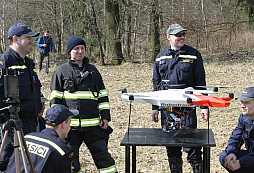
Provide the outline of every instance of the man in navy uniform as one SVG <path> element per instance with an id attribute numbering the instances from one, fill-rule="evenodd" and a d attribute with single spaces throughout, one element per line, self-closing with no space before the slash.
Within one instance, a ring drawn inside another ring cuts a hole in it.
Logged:
<path id="1" fill-rule="evenodd" d="M 188 87 L 192 87 L 196 89 L 201 89 L 195 86 L 206 86 L 205 76 L 205 72 L 203 64 L 203 60 L 201 55 L 199 51 L 185 44 L 186 34 L 187 29 L 184 28 L 178 24 L 171 24 L 167 30 L 167 39 L 169 40 L 170 46 L 162 51 L 157 55 L 156 60 L 154 64 L 153 79 L 153 83 L 154 91 L 159 90 L 163 90 L 168 88 L 173 89 L 180 89 Z M 167 152 L 171 173 L 182 173 L 182 163 L 183 165 L 181 147 L 167 147 Z M 200 146 L 195 148 L 189 148 L 185 147 L 182 149 L 188 153 L 187 160 L 191 165 L 194 173 L 202 173 L 202 154 Z M 179 112 L 184 111 L 184 113 L 190 112 L 186 118 L 186 128 L 197 128 L 196 108 L 182 107 L 180 109 L 176 107 L 173 107 L 172 111 Z M 158 106 L 153 105 L 152 118 L 154 122 L 158 122 L 158 114 L 159 116 Z M 169 111 L 161 111 L 161 125 L 165 127 L 165 120 L 169 115 Z M 208 107 L 201 107 L 201 114 L 203 118 L 207 120 L 209 114 Z"/>
<path id="2" fill-rule="evenodd" d="M 46 129 L 42 130 L 42 132 L 36 133 L 30 133 L 25 136 L 29 152 L 30 152 L 32 162 L 34 166 L 36 172 L 46 173 L 50 172 L 61 173 L 71 173 L 71 165 L 73 153 L 72 150 L 61 140 L 67 138 L 70 128 L 71 117 L 78 115 L 78 110 L 70 110 L 66 107 L 62 105 L 54 105 L 53 107 L 49 108 L 46 112 L 45 120 L 46 124 Z M 11 173 L 15 172 L 15 158 L 14 153 L 11 158 L 8 166 L 6 172 Z M 24 166 L 21 160 L 21 172 L 24 172 Z"/>
<path id="3" fill-rule="evenodd" d="M 41 84 L 38 78 L 37 74 L 35 70 L 35 64 L 33 60 L 26 56 L 31 52 L 33 43 L 34 43 L 32 37 L 36 37 L 41 33 L 37 32 L 34 32 L 26 25 L 22 23 L 19 23 L 12 25 L 8 31 L 8 37 L 9 49 L 4 53 L 0 57 L 0 109 L 10 106 L 4 101 L 8 98 L 4 98 L 4 76 L 8 69 L 8 75 L 12 75 L 16 74 L 18 77 L 18 85 L 19 91 L 20 109 L 18 113 L 23 125 L 23 130 L 24 134 L 36 131 L 36 127 L 37 115 L 42 111 L 42 105 L 40 97 L 41 89 Z M 13 151 L 13 147 L 11 143 L 11 137 L 8 136 L 4 149 L 0 159 L 0 170 L 3 171 L 5 170 L 7 165 L 10 157 Z M 10 117 L 9 109 L 5 109 L 0 111 L 0 122 L 3 126 L 1 127 L 4 128 L 6 122 Z"/>
<path id="4" fill-rule="evenodd" d="M 254 87 L 249 87 L 244 90 L 244 92 L 241 97 L 237 97 L 241 100 L 241 104 L 242 112 L 238 120 L 238 124 L 237 126 L 233 131 L 228 142 L 228 144 L 225 150 L 221 153 L 220 154 L 219 159 L 221 164 L 228 172 L 243 173 L 253 173 L 254 171 L 254 115 Z M 241 149 L 241 145 L 245 144 L 245 150 Z"/>

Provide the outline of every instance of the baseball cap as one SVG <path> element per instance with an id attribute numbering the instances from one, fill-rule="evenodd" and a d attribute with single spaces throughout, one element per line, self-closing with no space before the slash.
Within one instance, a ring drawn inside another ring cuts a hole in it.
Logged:
<path id="1" fill-rule="evenodd" d="M 167 35 L 173 35 L 178 33 L 182 31 L 187 31 L 187 29 L 184 29 L 181 25 L 177 24 L 174 24 L 170 25 L 166 32 Z"/>
<path id="2" fill-rule="evenodd" d="M 254 87 L 250 87 L 246 88 L 241 96 L 237 98 L 240 99 L 242 101 L 246 102 L 252 100 L 254 100 Z"/>
<path id="3" fill-rule="evenodd" d="M 63 105 L 58 104 L 49 108 L 46 112 L 45 120 L 47 125 L 56 126 L 64 121 L 69 117 L 71 117 L 75 116 L 79 114 L 79 111 L 75 109 L 71 110 L 68 109 L 68 108 Z"/>
<path id="4" fill-rule="evenodd" d="M 14 35 L 18 36 L 22 35 L 35 37 L 39 35 L 41 33 L 39 32 L 32 32 L 32 30 L 26 25 L 22 23 L 19 23 L 12 25 L 9 30 L 8 33 L 8 37 L 9 39 L 13 37 Z"/>

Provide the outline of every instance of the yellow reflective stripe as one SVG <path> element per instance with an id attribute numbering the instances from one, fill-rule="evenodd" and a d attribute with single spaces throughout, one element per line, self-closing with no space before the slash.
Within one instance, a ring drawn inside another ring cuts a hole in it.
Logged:
<path id="1" fill-rule="evenodd" d="M 117 170 L 115 165 L 114 165 L 112 166 L 111 166 L 107 168 L 105 168 L 99 169 L 99 173 L 115 173 Z"/>
<path id="2" fill-rule="evenodd" d="M 79 119 L 71 119 L 70 127 L 71 126 L 79 126 Z"/>
<path id="3" fill-rule="evenodd" d="M 28 68 L 24 65 L 22 66 L 11 66 L 7 68 L 9 69 L 24 69 Z"/>
<path id="4" fill-rule="evenodd" d="M 103 97 L 108 96 L 108 95 L 105 89 L 104 90 L 100 90 L 99 98 Z"/>
<path id="5" fill-rule="evenodd" d="M 57 98 L 62 99 L 63 95 L 63 92 L 57 90 L 53 90 L 51 93 L 50 98 L 51 101 L 53 98 Z"/>
<path id="6" fill-rule="evenodd" d="M 26 135 L 25 138 L 33 139 L 39 141 L 46 143 L 50 145 L 54 148 L 63 156 L 65 153 L 62 149 L 62 147 L 61 149 L 58 145 L 51 141 L 46 139 L 31 135 Z"/>
<path id="7" fill-rule="evenodd" d="M 34 72 L 37 73 L 36 69 L 33 69 Z"/>
<path id="8" fill-rule="evenodd" d="M 81 119 L 81 127 L 87 127 L 100 125 L 100 118 L 95 118 L 91 119 Z"/>
<path id="9" fill-rule="evenodd" d="M 157 62 L 164 59 L 172 59 L 173 58 L 171 54 L 170 56 L 161 56 L 161 57 L 156 59 L 156 63 Z"/>
<path id="10" fill-rule="evenodd" d="M 100 111 L 101 110 L 106 109 L 110 109 L 110 106 L 108 102 L 103 102 L 105 103 L 100 103 L 98 107 Z"/>
<path id="11" fill-rule="evenodd" d="M 64 91 L 63 98 L 70 99 L 89 99 L 98 100 L 98 98 L 95 98 L 92 92 L 90 91 L 78 91 L 71 93 L 67 92 L 69 91 Z M 94 94 L 97 95 L 96 91 Z"/>
<path id="12" fill-rule="evenodd" d="M 191 55 L 179 55 L 180 58 L 184 58 L 193 59 L 197 59 L 197 56 Z"/>

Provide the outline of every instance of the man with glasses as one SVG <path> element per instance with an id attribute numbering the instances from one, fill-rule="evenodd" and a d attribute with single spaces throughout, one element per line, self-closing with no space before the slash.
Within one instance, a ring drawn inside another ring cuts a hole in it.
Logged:
<path id="1" fill-rule="evenodd" d="M 33 60 L 26 56 L 31 52 L 33 43 L 32 37 L 36 37 L 41 33 L 37 32 L 34 32 L 26 25 L 22 23 L 18 23 L 11 26 L 8 32 L 8 37 L 9 49 L 4 53 L 0 56 L 0 108 L 5 108 L 11 104 L 4 102 L 8 98 L 4 98 L 4 76 L 7 72 L 8 69 L 8 75 L 17 75 L 18 77 L 19 98 L 20 102 L 19 118 L 21 119 L 23 126 L 23 130 L 24 134 L 36 131 L 36 127 L 37 115 L 41 112 L 42 106 L 40 95 L 41 91 L 41 84 L 36 73 L 35 68 L 35 64 Z M 11 143 L 12 137 L 8 136 L 4 148 L 3 152 L 0 159 L 0 170 L 4 171 L 8 163 L 10 157 L 13 151 L 13 147 Z M 3 130 L 6 122 L 10 117 L 9 109 L 5 109 L 0 111 L 0 123 L 4 125 L 1 126 Z"/>
<path id="2" fill-rule="evenodd" d="M 184 28 L 178 24 L 171 24 L 167 30 L 167 39 L 169 40 L 170 46 L 162 51 L 157 55 L 156 60 L 154 64 L 153 79 L 153 83 L 154 91 L 160 90 L 171 89 L 182 89 L 188 87 L 198 88 L 195 86 L 206 86 L 205 76 L 205 72 L 203 64 L 203 60 L 201 55 L 199 51 L 189 46 L 184 44 L 186 37 L 186 33 L 187 29 Z M 183 165 L 181 147 L 167 147 L 167 152 L 171 173 L 182 173 L 182 163 Z M 201 173 L 203 168 L 202 161 L 202 153 L 200 147 L 196 148 L 188 148 L 184 147 L 183 150 L 188 153 L 187 160 L 191 165 L 194 173 Z M 197 121 L 196 112 L 195 108 L 185 107 L 173 107 L 171 111 L 182 114 L 184 109 L 186 115 L 185 120 L 185 128 L 197 128 Z M 173 124 L 174 120 L 169 116 L 169 111 L 161 111 L 161 125 L 165 127 L 165 123 L 166 117 L 169 117 Z M 158 122 L 159 108 L 158 106 L 153 105 L 152 118 L 153 122 Z M 201 114 L 203 118 L 207 121 L 209 114 L 208 107 L 201 107 Z"/>

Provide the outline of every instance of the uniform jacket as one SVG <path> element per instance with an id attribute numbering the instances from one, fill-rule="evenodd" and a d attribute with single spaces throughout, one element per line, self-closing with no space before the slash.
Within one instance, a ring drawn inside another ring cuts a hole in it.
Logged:
<path id="1" fill-rule="evenodd" d="M 61 140 L 55 130 L 47 128 L 42 131 L 43 132 L 37 133 L 31 133 L 25 136 L 28 148 L 34 168 L 36 173 L 47 173 L 51 172 L 58 173 L 71 173 L 71 165 L 73 153 L 71 149 Z M 10 160 L 9 164 L 7 168 L 6 173 L 11 173 L 15 172 L 15 159 L 14 154 L 13 154 Z M 21 172 L 25 172 L 23 163 L 22 165 L 21 163 Z M 30 173 L 30 167 L 28 164 L 29 171 Z"/>
<path id="2" fill-rule="evenodd" d="M 19 115 L 22 120 L 25 118 L 35 119 L 40 111 L 41 111 L 42 107 L 40 96 L 41 90 L 40 92 L 41 84 L 35 70 L 35 65 L 32 59 L 25 57 L 25 63 L 23 60 L 16 51 L 15 51 L 11 48 L 9 48 L 9 50 L 0 56 L 0 108 L 6 107 L 8 105 L 3 102 L 4 98 L 4 74 L 6 73 L 6 69 L 14 69 L 16 70 L 16 74 L 18 77 L 19 94 L 20 104 L 20 108 Z M 3 112 L 6 117 L 9 117 L 9 114 L 7 110 L 1 112 L 2 114 Z M 1 119 L 1 123 L 7 120 Z M 13 70 L 11 73 L 11 71 L 8 73 L 13 75 Z"/>
<path id="3" fill-rule="evenodd" d="M 185 45 L 178 51 L 174 51 L 169 47 L 160 52 L 157 56 L 154 64 L 153 79 L 153 83 L 154 91 L 161 90 L 165 89 L 165 83 L 162 82 L 162 80 L 169 80 L 168 84 L 184 84 L 183 86 L 173 87 L 168 88 L 180 88 L 178 89 L 189 87 L 202 86 L 206 86 L 205 77 L 205 72 L 203 64 L 203 60 L 201 55 L 198 50 L 186 45 Z M 153 109 L 158 109 L 158 106 L 153 106 Z"/>
<path id="4" fill-rule="evenodd" d="M 71 124 L 72 128 L 77 129 L 87 129 L 90 127 L 98 126 L 100 123 L 100 119 L 106 119 L 110 121 L 110 113 L 108 95 L 105 88 L 102 78 L 99 72 L 96 67 L 90 64 L 88 58 L 85 57 L 83 60 L 83 67 L 79 68 L 77 64 L 72 60 L 62 65 L 56 69 L 52 77 L 51 84 L 51 96 L 50 101 L 51 105 L 56 104 L 62 104 L 66 106 L 70 109 L 75 109 L 79 110 L 79 116 L 72 118 Z"/>
<path id="5" fill-rule="evenodd" d="M 53 48 L 53 41 L 51 37 L 46 37 L 43 35 L 42 37 L 41 35 L 37 41 L 36 45 L 39 46 L 39 53 L 42 54 L 46 55 L 49 54 L 50 51 L 52 54 Z M 41 46 L 44 44 L 48 44 L 47 45 L 46 47 Z"/>
<path id="6" fill-rule="evenodd" d="M 254 124 L 250 118 L 249 117 L 249 116 L 241 114 L 238 120 L 238 123 L 237 127 L 233 131 L 228 142 L 228 144 L 225 150 L 229 156 L 230 153 L 234 153 L 237 157 L 237 155 L 240 150 L 242 145 L 245 144 L 245 147 L 249 153 L 249 154 L 242 157 L 239 159 L 241 167 L 248 167 L 253 166 L 254 160 Z"/>

